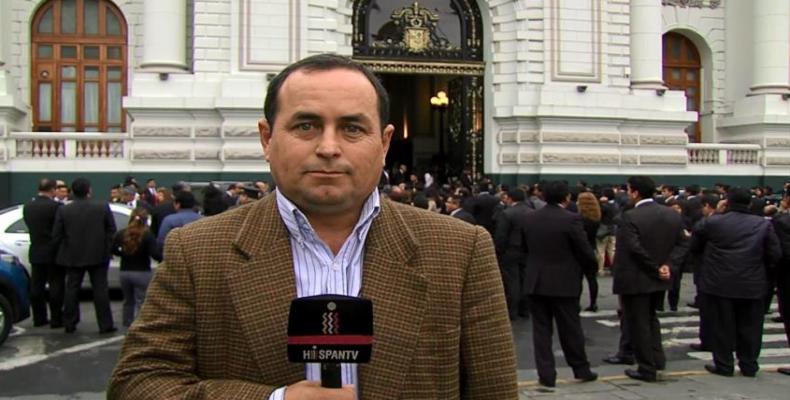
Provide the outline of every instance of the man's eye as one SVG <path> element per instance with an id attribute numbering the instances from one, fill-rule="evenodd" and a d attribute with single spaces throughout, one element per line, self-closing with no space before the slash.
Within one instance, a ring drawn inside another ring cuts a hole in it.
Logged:
<path id="1" fill-rule="evenodd" d="M 301 130 L 302 131 L 308 131 L 312 129 L 314 124 L 306 122 L 305 123 L 301 123 L 297 125 L 297 129 Z"/>
<path id="2" fill-rule="evenodd" d="M 350 125 L 345 127 L 345 129 L 347 133 L 353 134 L 355 135 L 362 134 L 363 132 L 362 128 L 359 127 L 354 125 Z"/>

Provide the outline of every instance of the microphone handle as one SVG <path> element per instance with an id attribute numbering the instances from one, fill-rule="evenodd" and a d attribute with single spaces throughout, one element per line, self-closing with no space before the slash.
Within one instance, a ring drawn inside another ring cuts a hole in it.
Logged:
<path id="1" fill-rule="evenodd" d="M 341 367 L 340 363 L 321 363 L 321 386 L 327 388 L 342 388 Z"/>

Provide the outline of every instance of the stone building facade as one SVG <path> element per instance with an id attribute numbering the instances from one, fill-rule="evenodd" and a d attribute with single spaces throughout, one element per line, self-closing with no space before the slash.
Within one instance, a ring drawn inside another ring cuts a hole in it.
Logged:
<path id="1" fill-rule="evenodd" d="M 267 82 L 288 63 L 313 54 L 329 52 L 350 56 L 372 66 L 392 92 L 397 141 L 388 162 L 458 171 L 464 168 L 510 183 L 554 177 L 614 182 L 634 173 L 655 175 L 659 181 L 712 183 L 715 179 L 744 184 L 779 184 L 790 177 L 790 0 L 292 0 L 0 0 L 0 184 L 8 194 L 0 203 L 17 202 L 32 193 L 32 179 L 45 175 L 70 177 L 85 173 L 106 184 L 126 175 L 174 180 L 247 179 L 268 175 L 256 133 Z M 451 99 L 448 109 L 431 109 L 429 98 L 441 89 Z"/>

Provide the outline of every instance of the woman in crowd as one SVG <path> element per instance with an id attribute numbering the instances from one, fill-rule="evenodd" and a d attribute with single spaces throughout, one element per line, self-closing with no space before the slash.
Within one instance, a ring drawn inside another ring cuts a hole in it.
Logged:
<path id="1" fill-rule="evenodd" d="M 584 229 L 591 247 L 596 250 L 596 237 L 601 221 L 601 208 L 598 200 L 594 194 L 589 192 L 583 192 L 578 195 L 577 204 L 578 212 L 583 218 Z M 598 310 L 597 301 L 598 292 L 597 271 L 589 271 L 584 274 L 588 282 L 590 305 L 584 310 L 594 312 Z"/>
<path id="2" fill-rule="evenodd" d="M 162 258 L 158 251 L 156 239 L 148 228 L 149 213 L 143 208 L 137 208 L 132 211 L 128 227 L 120 231 L 114 236 L 113 254 L 120 256 L 121 260 L 120 267 L 120 283 L 124 298 L 123 311 L 123 325 L 129 327 L 142 306 L 149 283 L 153 275 L 151 268 L 151 258 L 161 262 Z"/>

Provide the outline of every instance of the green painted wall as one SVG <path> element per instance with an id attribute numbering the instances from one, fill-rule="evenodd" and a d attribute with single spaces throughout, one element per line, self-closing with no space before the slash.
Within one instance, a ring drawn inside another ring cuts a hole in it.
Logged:
<path id="1" fill-rule="evenodd" d="M 723 183 L 735 186 L 751 187 L 756 186 L 770 186 L 776 190 L 782 188 L 785 182 L 790 181 L 790 171 L 787 176 L 728 176 L 650 175 L 657 184 L 669 184 L 679 186 L 684 186 L 696 184 L 706 188 L 712 188 L 715 183 Z M 524 175 L 504 174 L 490 176 L 495 182 L 507 184 L 512 186 L 527 183 L 533 183 L 543 180 L 565 180 L 572 184 L 584 179 L 589 185 L 600 184 L 624 184 L 630 175 L 593 175 L 547 174 L 538 175 L 534 174 Z"/>
<path id="2" fill-rule="evenodd" d="M 69 185 L 76 177 L 85 177 L 91 181 L 93 192 L 93 197 L 97 199 L 109 199 L 110 187 L 122 183 L 128 174 L 134 176 L 140 184 L 144 184 L 146 180 L 152 178 L 156 180 L 158 186 L 170 186 L 177 181 L 181 180 L 189 182 L 224 181 L 253 181 L 257 180 L 272 181 L 270 174 L 266 173 L 233 173 L 227 172 L 205 173 L 167 173 L 163 172 L 149 173 L 91 173 L 57 172 L 47 173 L 42 172 L 38 173 L 0 173 L 0 209 L 8 206 L 26 202 L 36 194 L 38 181 L 44 177 L 63 180 Z"/>

